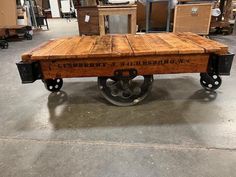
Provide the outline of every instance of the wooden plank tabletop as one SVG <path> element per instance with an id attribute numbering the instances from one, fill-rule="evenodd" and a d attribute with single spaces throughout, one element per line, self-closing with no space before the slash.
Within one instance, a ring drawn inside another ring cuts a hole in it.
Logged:
<path id="1" fill-rule="evenodd" d="M 200 37 L 196 34 L 188 32 L 184 32 L 186 33 L 177 33 L 176 35 L 181 39 L 187 42 L 190 42 L 201 47 L 205 49 L 205 52 L 210 52 L 223 53 L 227 53 L 228 51 L 228 47 L 225 45 L 216 41 L 208 39 L 209 38 Z"/>
<path id="2" fill-rule="evenodd" d="M 220 43 L 197 35 L 192 33 L 156 33 L 154 34 L 132 35 L 115 35 L 93 36 L 78 36 L 53 40 L 50 41 L 22 55 L 22 60 L 34 60 L 57 59 L 69 59 L 78 58 L 82 59 L 89 58 L 106 58 L 113 57 L 136 56 L 158 55 L 181 54 L 196 54 L 209 53 L 226 54 L 228 51 L 228 47 L 225 45 Z"/>

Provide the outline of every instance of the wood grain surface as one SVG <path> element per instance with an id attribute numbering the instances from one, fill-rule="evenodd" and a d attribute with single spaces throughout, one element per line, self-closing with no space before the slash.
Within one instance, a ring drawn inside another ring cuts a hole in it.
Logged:
<path id="1" fill-rule="evenodd" d="M 200 47 L 199 46 L 189 42 L 187 42 L 183 40 L 173 33 L 161 33 L 157 35 L 159 36 L 157 37 L 159 37 L 170 45 L 171 45 L 176 48 L 177 48 L 179 53 L 182 54 L 199 53 L 204 53 L 204 48 Z"/>
<path id="2" fill-rule="evenodd" d="M 63 38 L 50 41 L 42 45 L 37 48 L 23 54 L 22 56 L 22 60 L 32 60 L 67 59 L 79 59 L 84 60 L 88 58 L 92 58 L 96 59 L 101 60 L 101 58 L 126 57 L 137 56 L 153 56 L 157 55 L 182 54 L 201 54 L 205 53 L 210 54 L 210 53 L 225 54 L 228 52 L 228 47 L 225 45 L 215 41 L 199 36 L 195 34 L 186 32 L 187 33 L 163 33 L 155 34 L 133 35 L 116 35 L 94 36 L 78 36 L 67 38 Z"/>
<path id="3" fill-rule="evenodd" d="M 185 33 L 177 33 L 176 35 L 181 39 L 187 42 L 188 43 L 192 43 L 199 46 L 200 47 L 204 48 L 206 53 L 208 53 L 212 52 L 220 54 L 224 54 L 228 52 L 228 46 L 225 45 L 216 41 L 203 37 L 200 37 L 196 34 L 188 32 L 183 32 Z"/>
<path id="4" fill-rule="evenodd" d="M 57 78 L 87 77 L 110 76 L 114 76 L 115 70 L 133 69 L 137 70 L 138 75 L 162 74 L 181 73 L 198 73 L 207 71 L 208 62 L 209 54 L 186 54 L 184 55 L 180 54 L 178 55 L 168 55 L 148 56 L 144 56 L 128 57 L 124 59 L 120 57 L 115 57 L 107 59 L 99 58 L 96 61 L 92 58 L 87 58 L 87 60 L 68 59 L 58 60 L 47 60 L 41 61 L 41 67 L 43 74 L 44 79 Z"/>

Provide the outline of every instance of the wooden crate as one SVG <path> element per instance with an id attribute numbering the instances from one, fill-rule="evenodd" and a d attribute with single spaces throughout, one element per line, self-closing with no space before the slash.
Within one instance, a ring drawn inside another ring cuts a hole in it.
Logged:
<path id="1" fill-rule="evenodd" d="M 98 8 L 96 7 L 80 7 L 76 10 L 78 10 L 78 23 L 79 27 L 80 35 L 99 35 L 99 25 L 98 12 Z M 88 22 L 85 22 L 85 18 L 87 14 L 90 18 Z"/>
<path id="2" fill-rule="evenodd" d="M 206 3 L 202 4 L 191 4 L 177 5 L 175 8 L 174 25 L 173 32 L 191 32 L 203 35 L 208 35 L 209 33 L 211 17 L 211 13 L 212 5 L 211 3 Z"/>

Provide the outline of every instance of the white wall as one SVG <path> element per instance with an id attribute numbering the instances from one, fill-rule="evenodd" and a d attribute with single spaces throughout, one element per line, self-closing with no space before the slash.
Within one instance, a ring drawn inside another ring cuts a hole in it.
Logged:
<path id="1" fill-rule="evenodd" d="M 56 18 L 60 17 L 60 14 L 58 2 L 57 0 L 49 0 L 51 12 L 52 14 L 52 18 Z"/>

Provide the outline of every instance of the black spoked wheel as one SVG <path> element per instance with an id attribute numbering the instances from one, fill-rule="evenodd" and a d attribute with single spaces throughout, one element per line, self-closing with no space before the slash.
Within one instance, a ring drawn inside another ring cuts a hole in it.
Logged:
<path id="1" fill-rule="evenodd" d="M 9 45 L 7 41 L 3 40 L 5 41 L 1 41 L 0 45 L 2 49 L 8 49 Z"/>
<path id="2" fill-rule="evenodd" d="M 148 75 L 146 76 L 138 76 L 134 78 L 122 78 L 122 79 L 110 77 L 99 77 L 98 80 L 98 86 L 103 96 L 111 103 L 118 106 L 129 106 L 134 105 L 146 98 L 151 89 L 153 81 L 153 77 L 152 75 Z"/>
<path id="3" fill-rule="evenodd" d="M 33 38 L 31 34 L 27 33 L 25 33 L 25 38 L 28 40 L 32 40 L 32 38 Z"/>
<path id="4" fill-rule="evenodd" d="M 212 74 L 205 73 L 201 73 L 200 76 L 200 83 L 203 88 L 207 90 L 214 90 L 218 89 L 221 85 L 222 81 L 220 76 L 216 74 L 212 73 Z"/>
<path id="5" fill-rule="evenodd" d="M 4 44 L 4 49 L 8 49 L 9 45 L 7 41 L 5 41 Z"/>
<path id="6" fill-rule="evenodd" d="M 9 45 L 7 41 L 4 41 L 3 44 L 3 49 L 8 49 Z"/>
<path id="7" fill-rule="evenodd" d="M 61 91 L 59 90 L 62 88 L 63 84 L 63 80 L 61 78 L 57 78 L 55 79 L 51 79 L 43 80 L 45 87 L 48 91 L 55 92 Z"/>

